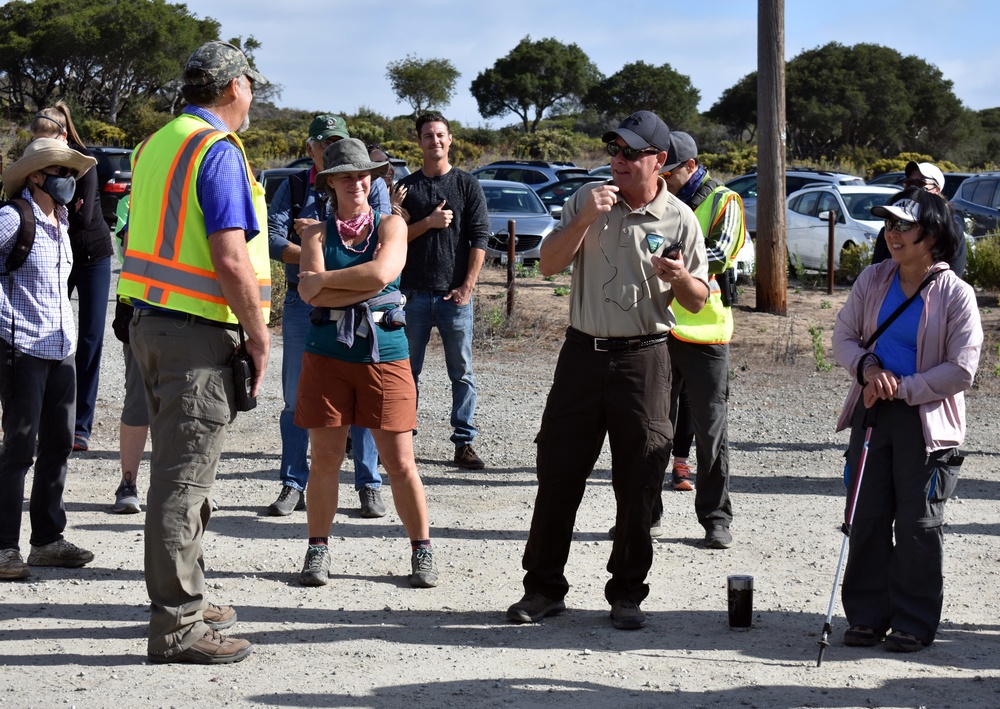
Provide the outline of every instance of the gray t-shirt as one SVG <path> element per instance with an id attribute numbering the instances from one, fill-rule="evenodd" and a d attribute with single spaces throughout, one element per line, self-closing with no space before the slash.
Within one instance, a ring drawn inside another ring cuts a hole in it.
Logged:
<path id="1" fill-rule="evenodd" d="M 447 229 L 431 229 L 408 244 L 407 257 L 401 278 L 401 290 L 450 291 L 460 286 L 467 276 L 470 248 L 486 249 L 489 232 L 489 221 L 484 193 L 477 179 L 465 171 L 454 167 L 442 176 L 427 177 L 421 169 L 400 181 L 407 189 L 407 195 L 402 205 L 408 212 L 412 223 L 429 216 L 442 201 L 446 201 L 445 209 L 453 210 L 453 220 Z"/>

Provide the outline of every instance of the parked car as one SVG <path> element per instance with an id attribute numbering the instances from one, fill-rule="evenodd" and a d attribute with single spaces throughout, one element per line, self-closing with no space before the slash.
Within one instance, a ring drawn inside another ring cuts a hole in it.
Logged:
<path id="1" fill-rule="evenodd" d="M 541 188 L 535 192 L 553 217 L 559 219 L 561 215 L 563 205 L 582 185 L 594 182 L 603 181 L 607 178 L 591 175 L 568 178 Z"/>
<path id="2" fill-rule="evenodd" d="M 612 176 L 610 163 L 606 165 L 602 165 L 594 168 L 589 171 L 589 174 L 596 177 L 604 179 L 608 179 Z"/>
<path id="3" fill-rule="evenodd" d="M 529 161 L 515 160 L 517 161 L 498 161 L 474 170 L 472 174 L 481 180 L 497 180 L 518 182 L 529 185 L 532 189 L 537 190 L 548 185 L 571 177 L 588 175 L 588 171 L 570 162 L 549 162 L 533 160 Z"/>
<path id="4" fill-rule="evenodd" d="M 302 171 L 303 167 L 291 167 L 273 168 L 262 170 L 257 179 L 260 184 L 265 188 L 265 202 L 269 206 L 279 186 L 291 175 Z"/>
<path id="5" fill-rule="evenodd" d="M 786 246 L 790 263 L 825 272 L 827 265 L 829 221 L 831 212 L 835 212 L 834 260 L 835 268 L 839 268 L 841 256 L 848 250 L 866 243 L 871 250 L 884 221 L 871 215 L 871 207 L 885 204 L 899 189 L 894 186 L 825 185 L 806 187 L 786 199 Z"/>
<path id="6" fill-rule="evenodd" d="M 951 172 L 953 173 L 944 173 L 945 181 L 945 185 L 941 195 L 946 199 L 952 199 L 962 182 L 973 174 L 969 173 Z M 889 172 L 877 176 L 867 182 L 868 185 L 896 185 L 902 188 L 906 177 L 905 172 Z"/>
<path id="7" fill-rule="evenodd" d="M 865 184 L 862 178 L 842 173 L 805 168 L 794 168 L 785 171 L 786 197 L 809 185 L 822 184 L 856 185 L 861 186 Z M 727 187 L 740 194 L 744 204 L 747 230 L 753 239 L 756 235 L 757 172 L 753 172 L 733 179 L 726 183 Z"/>
<path id="8" fill-rule="evenodd" d="M 963 219 L 967 236 L 978 237 L 1000 230 L 1000 172 L 987 172 L 974 175 L 962 182 L 950 203 L 957 217 Z"/>
<path id="9" fill-rule="evenodd" d="M 116 211 L 120 200 L 128 196 L 131 188 L 131 161 L 132 149 L 128 148 L 95 146 L 86 146 L 97 160 L 96 170 L 98 178 L 102 212 L 103 216 L 113 231 L 117 223 Z"/>
<path id="10" fill-rule="evenodd" d="M 490 222 L 490 231 L 486 251 L 486 259 L 506 264 L 508 256 L 507 249 L 509 237 L 508 222 L 512 218 L 515 222 L 515 260 L 527 265 L 537 262 L 540 257 L 540 244 L 554 229 L 556 222 L 537 195 L 529 186 L 522 183 L 498 180 L 480 180 L 485 195 Z"/>

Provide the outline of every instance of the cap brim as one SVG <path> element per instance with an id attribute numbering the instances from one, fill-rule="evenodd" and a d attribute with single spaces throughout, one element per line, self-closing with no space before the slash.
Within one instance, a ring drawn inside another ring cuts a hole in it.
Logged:
<path id="1" fill-rule="evenodd" d="M 871 215 L 882 218 L 891 218 L 903 221 L 916 223 L 912 215 L 892 205 L 879 205 L 871 208 Z"/>
<path id="2" fill-rule="evenodd" d="M 620 137 L 630 147 L 637 150 L 652 148 L 659 150 L 664 150 L 649 143 L 643 138 L 631 130 L 619 128 L 605 133 L 602 137 L 603 143 L 611 143 L 616 137 Z"/>
<path id="3" fill-rule="evenodd" d="M 245 74 L 256 84 L 266 85 L 270 83 L 267 78 L 252 68 L 248 68 Z"/>

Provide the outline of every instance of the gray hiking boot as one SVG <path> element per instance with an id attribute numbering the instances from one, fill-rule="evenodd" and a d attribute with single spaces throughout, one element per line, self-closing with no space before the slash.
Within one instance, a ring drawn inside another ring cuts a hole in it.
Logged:
<path id="1" fill-rule="evenodd" d="M 87 550 L 80 548 L 64 539 L 39 547 L 32 546 L 27 562 L 31 566 L 47 566 L 73 568 L 81 567 L 94 559 L 94 554 Z"/>
<path id="2" fill-rule="evenodd" d="M 386 509 L 380 493 L 380 489 L 366 487 L 359 490 L 360 504 L 360 513 L 362 518 L 379 518 L 386 516 Z"/>
<path id="3" fill-rule="evenodd" d="M 285 516 L 289 515 L 294 511 L 305 509 L 305 498 L 303 493 L 290 485 L 283 485 L 280 493 L 276 501 L 269 506 L 267 512 L 269 516 Z"/>
<path id="4" fill-rule="evenodd" d="M 15 580 L 29 577 L 31 575 L 29 567 L 24 561 L 18 549 L 0 549 L 0 580 Z"/>
<path id="5" fill-rule="evenodd" d="M 411 558 L 411 574 L 409 578 L 411 586 L 418 588 L 428 588 L 437 586 L 438 580 L 438 574 L 433 559 L 433 550 L 429 547 L 421 547 L 412 551 Z"/>
<path id="6" fill-rule="evenodd" d="M 317 586 L 326 585 L 328 582 L 331 559 L 328 545 L 309 545 L 302 570 L 299 579 L 301 584 L 305 586 Z"/>

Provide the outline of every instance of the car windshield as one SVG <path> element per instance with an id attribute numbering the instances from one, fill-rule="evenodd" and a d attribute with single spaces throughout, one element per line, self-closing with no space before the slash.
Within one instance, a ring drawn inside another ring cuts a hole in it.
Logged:
<path id="1" fill-rule="evenodd" d="M 884 205 L 893 194 L 880 192 L 876 193 L 859 192 L 855 193 L 841 194 L 846 208 L 852 218 L 856 220 L 864 220 L 871 221 L 878 219 L 871 214 L 871 208 L 877 206 Z"/>
<path id="2" fill-rule="evenodd" d="M 595 180 L 588 179 L 581 181 L 575 180 L 557 183 L 543 188 L 538 191 L 537 195 L 547 207 L 560 206 L 566 202 L 582 185 Z"/>
<path id="3" fill-rule="evenodd" d="M 543 214 L 547 214 L 547 210 L 539 199 L 531 189 L 517 186 L 486 186 L 484 190 L 487 202 L 487 208 L 490 213 Z"/>

